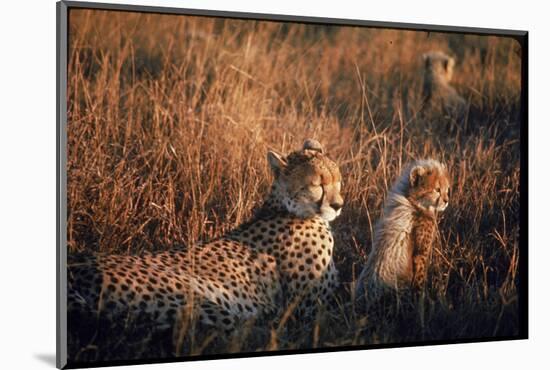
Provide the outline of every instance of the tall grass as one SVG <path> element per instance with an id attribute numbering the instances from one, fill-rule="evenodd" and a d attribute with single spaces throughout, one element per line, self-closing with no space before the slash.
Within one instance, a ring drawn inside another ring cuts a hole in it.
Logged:
<path id="1" fill-rule="evenodd" d="M 316 325 L 305 332 L 271 331 L 270 325 L 255 327 L 217 352 L 318 347 L 367 343 L 394 343 L 407 341 L 513 335 L 518 333 L 519 187 L 519 143 L 520 51 L 518 43 L 508 38 L 426 32 L 215 19 L 198 17 L 77 10 L 70 10 L 68 104 L 68 251 L 131 253 L 161 250 L 219 236 L 247 219 L 265 195 L 272 179 L 265 159 L 268 148 L 284 152 L 298 148 L 306 137 L 317 138 L 342 169 L 345 204 L 342 215 L 332 224 L 335 237 L 335 259 L 342 283 L 341 312 L 331 325 Z M 404 323 L 391 316 L 362 311 L 354 307 L 349 292 L 370 252 L 373 226 L 378 218 L 388 189 L 407 161 L 423 157 L 434 157 L 448 163 L 452 178 L 451 205 L 443 216 L 430 270 L 430 299 Z M 439 49 L 457 57 L 454 85 L 470 104 L 470 114 L 461 121 L 421 110 L 422 53 Z M 171 355 L 174 349 L 143 336 L 133 357 Z M 122 352 L 93 350 L 95 358 L 116 358 Z M 192 345 L 180 354 L 208 352 L 208 346 Z M 130 336 L 118 342 L 118 349 L 130 346 Z"/>

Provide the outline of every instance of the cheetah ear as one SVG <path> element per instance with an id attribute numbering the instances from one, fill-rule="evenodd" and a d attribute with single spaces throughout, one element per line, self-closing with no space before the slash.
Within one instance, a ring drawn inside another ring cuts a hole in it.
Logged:
<path id="1" fill-rule="evenodd" d="M 317 140 L 313 139 L 306 139 L 303 145 L 303 150 L 309 150 L 316 151 L 320 153 L 323 153 L 323 149 L 321 144 Z"/>
<path id="2" fill-rule="evenodd" d="M 275 152 L 270 150 L 268 153 L 267 158 L 270 165 L 274 173 L 277 175 L 283 170 L 286 168 L 287 164 L 286 160 L 283 157 L 283 156 Z"/>
<path id="3" fill-rule="evenodd" d="M 454 66 L 455 65 L 455 61 L 453 57 L 449 57 L 444 60 L 444 66 L 445 72 L 449 75 L 449 79 L 452 75 Z"/>
<path id="4" fill-rule="evenodd" d="M 448 69 L 451 70 L 454 68 L 455 64 L 455 59 L 453 57 L 449 57 L 448 60 Z"/>
<path id="5" fill-rule="evenodd" d="M 421 177 L 426 173 L 426 169 L 424 167 L 420 166 L 416 166 L 411 169 L 409 177 L 410 186 L 415 188 L 418 184 Z"/>

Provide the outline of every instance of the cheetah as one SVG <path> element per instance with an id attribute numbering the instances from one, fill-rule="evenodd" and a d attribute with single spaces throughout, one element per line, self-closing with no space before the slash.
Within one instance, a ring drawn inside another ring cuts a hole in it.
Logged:
<path id="1" fill-rule="evenodd" d="M 436 51 L 423 54 L 424 68 L 423 97 L 424 103 L 433 110 L 441 110 L 456 115 L 463 114 L 466 104 L 465 100 L 461 97 L 450 83 L 453 75 L 455 59 L 442 52 Z"/>
<path id="2" fill-rule="evenodd" d="M 274 175 L 271 191 L 250 221 L 214 240 L 189 247 L 176 248 L 162 252 L 139 255 L 94 255 L 73 257 L 68 266 L 69 286 L 69 312 L 86 310 L 113 318 L 124 313 L 151 317 L 157 327 L 172 328 L 186 315 L 193 315 L 201 324 L 231 332 L 240 321 L 278 312 L 296 300 L 302 313 L 315 306 L 327 304 L 338 284 L 337 272 L 333 260 L 333 238 L 329 225 L 341 212 L 344 203 L 341 194 L 341 176 L 338 166 L 326 156 L 320 142 L 308 138 L 301 149 L 284 156 L 274 151 L 268 151 L 267 158 Z"/>
<path id="3" fill-rule="evenodd" d="M 405 292 L 417 292 L 423 289 L 426 279 L 427 270 L 433 242 L 437 232 L 437 214 L 445 210 L 449 204 L 450 186 L 448 171 L 445 165 L 433 159 L 415 161 L 405 169 L 390 191 L 382 218 L 378 221 L 373 239 L 373 248 L 366 265 L 360 275 L 356 293 L 356 297 L 371 297 L 382 291 Z"/>

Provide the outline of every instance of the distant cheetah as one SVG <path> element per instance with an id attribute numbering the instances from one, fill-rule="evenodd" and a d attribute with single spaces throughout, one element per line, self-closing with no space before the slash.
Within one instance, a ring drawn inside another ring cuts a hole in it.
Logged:
<path id="1" fill-rule="evenodd" d="M 369 296 L 383 291 L 418 290 L 422 289 L 425 283 L 429 259 L 437 228 L 437 214 L 444 211 L 448 207 L 450 186 L 448 171 L 444 165 L 433 159 L 416 161 L 406 168 L 389 193 L 388 198 L 383 214 L 376 227 L 373 242 L 373 247 L 366 266 L 361 273 L 356 294 L 359 298 L 365 296 L 365 288 Z"/>
<path id="2" fill-rule="evenodd" d="M 234 330 L 238 321 L 277 311 L 299 299 L 299 308 L 307 312 L 318 303 L 326 304 L 337 284 L 337 273 L 333 261 L 333 237 L 328 224 L 341 213 L 344 198 L 340 195 L 341 177 L 338 166 L 326 156 L 319 142 L 310 139 L 305 141 L 302 149 L 283 156 L 270 150 L 267 157 L 275 176 L 271 192 L 252 220 L 217 239 L 190 247 L 137 256 L 119 255 L 97 255 L 72 258 L 69 264 L 69 311 L 87 310 L 112 317 L 122 313 L 144 314 L 153 319 L 159 327 L 171 327 L 188 312 L 189 303 L 201 323 L 228 331 Z"/>
<path id="3" fill-rule="evenodd" d="M 432 109 L 440 110 L 441 109 L 448 113 L 463 114 L 466 104 L 465 100 L 461 97 L 450 83 L 452 78 L 455 63 L 455 59 L 441 52 L 437 51 L 423 54 L 424 68 L 423 97 L 424 103 Z"/>

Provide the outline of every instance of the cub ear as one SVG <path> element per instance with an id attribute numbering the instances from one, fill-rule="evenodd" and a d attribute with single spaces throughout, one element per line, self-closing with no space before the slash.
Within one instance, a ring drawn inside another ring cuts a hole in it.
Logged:
<path id="1" fill-rule="evenodd" d="M 323 153 L 323 149 L 321 144 L 317 140 L 313 139 L 306 139 L 303 145 L 303 150 L 309 150 L 316 151 L 322 153 Z"/>
<path id="2" fill-rule="evenodd" d="M 284 169 L 286 168 L 287 164 L 286 160 L 279 154 L 274 151 L 269 150 L 271 151 L 268 151 L 267 158 L 270 165 L 274 173 L 277 175 Z"/>
<path id="3" fill-rule="evenodd" d="M 426 169 L 424 167 L 420 166 L 415 166 L 410 170 L 409 180 L 411 187 L 416 187 L 418 184 L 421 177 L 426 173 Z"/>
<path id="4" fill-rule="evenodd" d="M 453 71 L 455 65 L 455 61 L 453 57 L 449 57 L 445 59 L 444 63 L 444 67 L 445 71 L 447 74 L 449 79 L 453 78 L 452 77 Z"/>

